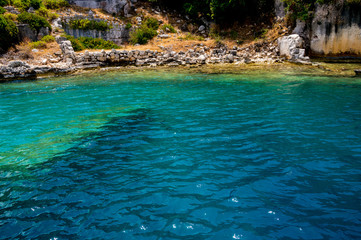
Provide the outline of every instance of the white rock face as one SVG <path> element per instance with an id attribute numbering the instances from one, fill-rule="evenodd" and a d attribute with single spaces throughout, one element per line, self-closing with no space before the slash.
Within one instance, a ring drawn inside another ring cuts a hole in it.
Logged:
<path id="1" fill-rule="evenodd" d="M 284 2 L 281 0 L 275 0 L 274 7 L 275 5 L 275 13 L 278 18 L 283 18 L 285 17 L 285 13 Z"/>
<path id="2" fill-rule="evenodd" d="M 136 1 L 122 0 L 73 0 L 74 4 L 81 7 L 92 8 L 99 8 L 103 9 L 109 13 L 123 14 L 121 15 L 126 16 L 127 16 L 131 10 L 131 9 Z"/>
<path id="3" fill-rule="evenodd" d="M 282 37 L 278 39 L 278 44 L 279 48 L 280 56 L 284 56 L 288 58 L 289 59 L 293 58 L 295 54 L 299 54 L 299 50 L 302 48 L 303 44 L 303 39 L 297 34 L 293 34 L 291 35 Z"/>
<path id="4" fill-rule="evenodd" d="M 312 22 L 312 33 L 310 45 L 310 49 L 314 55 L 354 55 L 361 56 L 361 13 L 356 7 L 331 4 L 326 4 L 322 5 L 318 5 L 315 12 L 315 16 Z"/>

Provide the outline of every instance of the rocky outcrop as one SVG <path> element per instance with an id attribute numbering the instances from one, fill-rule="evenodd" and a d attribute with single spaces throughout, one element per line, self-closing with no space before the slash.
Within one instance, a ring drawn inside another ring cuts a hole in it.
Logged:
<path id="1" fill-rule="evenodd" d="M 18 30 L 19 30 L 18 37 L 20 42 L 24 41 L 24 40 L 28 39 L 32 41 L 36 41 L 40 40 L 43 36 L 48 35 L 50 33 L 48 28 L 40 28 L 39 32 L 36 31 L 30 28 L 31 27 L 27 24 L 17 24 Z"/>
<path id="2" fill-rule="evenodd" d="M 274 1 L 274 5 L 275 13 L 276 17 L 280 18 L 284 18 L 286 14 L 285 13 L 284 1 L 282 0 L 276 0 Z"/>
<path id="3" fill-rule="evenodd" d="M 82 37 L 86 37 L 99 38 L 109 41 L 113 41 L 115 44 L 120 45 L 124 43 L 129 41 L 129 37 L 130 29 L 125 26 L 127 25 L 123 24 L 116 23 L 112 24 L 113 28 L 105 31 L 93 30 L 73 29 L 65 22 L 64 21 L 63 27 L 66 34 L 73 36 L 76 38 Z"/>
<path id="4" fill-rule="evenodd" d="M 261 42 L 241 48 L 234 46 L 232 49 L 222 45 L 214 48 L 209 48 L 201 43 L 190 46 L 189 50 L 176 52 L 162 47 L 163 51 L 157 51 L 147 50 L 143 51 L 139 50 L 114 50 L 93 52 L 87 51 L 80 53 L 75 53 L 70 42 L 61 37 L 56 37 L 56 40 L 59 44 L 62 51 L 62 61 L 60 62 L 49 59 L 39 66 L 32 66 L 22 62 L 15 62 L 0 68 L 0 80 L 8 80 L 12 79 L 33 77 L 37 75 L 47 74 L 51 73 L 56 74 L 70 72 L 78 70 L 107 66 L 148 66 L 152 67 L 161 66 L 181 66 L 225 63 L 240 64 L 259 63 L 268 64 L 284 61 L 277 54 L 278 50 L 274 42 Z"/>
<path id="5" fill-rule="evenodd" d="M 16 61 L 10 61 L 7 66 L 0 66 L 0 79 L 15 79 L 20 78 L 18 79 L 25 78 L 35 78 L 36 76 L 36 72 L 27 64 L 22 61 L 14 60 Z"/>
<path id="6" fill-rule="evenodd" d="M 63 58 L 65 62 L 70 64 L 75 62 L 76 58 L 74 50 L 70 41 L 67 40 L 61 41 L 58 40 L 57 43 L 58 41 L 61 50 L 63 54 Z"/>
<path id="7" fill-rule="evenodd" d="M 278 39 L 279 52 L 280 56 L 283 56 L 292 61 L 307 61 L 310 59 L 309 58 L 305 56 L 304 42 L 302 38 L 297 34 L 293 34 L 291 35 L 282 37 Z"/>
<path id="8" fill-rule="evenodd" d="M 310 46 L 311 54 L 321 56 L 343 56 L 341 55 L 361 56 L 361 6 L 350 6 L 338 1 L 338 4 L 331 4 L 317 5 L 312 23 Z"/>
<path id="9" fill-rule="evenodd" d="M 119 14 L 125 16 L 129 16 L 129 15 L 131 11 L 134 6 L 133 4 L 137 2 L 137 0 L 72 0 L 70 2 L 78 6 L 88 8 L 99 8 L 104 10 L 108 12 L 109 13 Z"/>

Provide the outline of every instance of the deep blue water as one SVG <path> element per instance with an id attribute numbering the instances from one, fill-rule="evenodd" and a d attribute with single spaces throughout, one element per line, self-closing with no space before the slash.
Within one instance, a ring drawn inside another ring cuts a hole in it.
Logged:
<path id="1" fill-rule="evenodd" d="M 40 81 L 0 84 L 0 239 L 257 239 L 361 239 L 361 79 L 305 75 L 296 72 L 290 73 L 206 74 L 148 71 L 140 73 L 118 72 L 50 79 Z"/>

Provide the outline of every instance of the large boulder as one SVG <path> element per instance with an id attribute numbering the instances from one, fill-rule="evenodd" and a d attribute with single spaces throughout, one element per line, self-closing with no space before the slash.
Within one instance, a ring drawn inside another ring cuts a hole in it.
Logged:
<path id="1" fill-rule="evenodd" d="M 293 58 L 294 55 L 298 53 L 301 48 L 302 50 L 303 43 L 303 39 L 297 34 L 293 34 L 291 35 L 282 37 L 278 39 L 278 43 L 280 56 L 283 56 L 289 59 Z"/>

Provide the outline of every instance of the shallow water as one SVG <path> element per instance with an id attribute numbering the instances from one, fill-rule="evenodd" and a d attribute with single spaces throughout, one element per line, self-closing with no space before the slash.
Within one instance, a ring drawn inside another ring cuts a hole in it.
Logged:
<path id="1" fill-rule="evenodd" d="M 361 79 L 324 76 L 286 69 L 282 71 L 251 71 L 235 74 L 217 74 L 169 71 L 113 72 L 49 79 L 33 82 L 0 84 L 0 239 L 361 239 Z"/>

